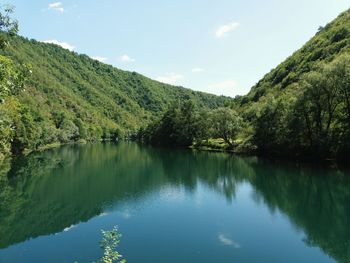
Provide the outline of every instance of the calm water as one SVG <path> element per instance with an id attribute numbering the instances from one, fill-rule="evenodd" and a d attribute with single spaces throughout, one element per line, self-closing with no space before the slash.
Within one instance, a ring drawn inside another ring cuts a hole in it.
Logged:
<path id="1" fill-rule="evenodd" d="M 284 164 L 271 163 L 254 158 L 242 158 L 226 154 L 158 149 L 127 143 L 64 147 L 31 155 L 8 167 L 2 167 L 0 175 L 0 262 L 51 262 L 94 262 L 102 254 L 99 245 L 102 229 L 108 230 L 117 224 L 123 236 L 119 250 L 130 263 L 229 262 L 284 262 L 325 262 L 350 262 L 350 177 L 341 172 L 328 172 L 306 168 L 299 168 Z"/>

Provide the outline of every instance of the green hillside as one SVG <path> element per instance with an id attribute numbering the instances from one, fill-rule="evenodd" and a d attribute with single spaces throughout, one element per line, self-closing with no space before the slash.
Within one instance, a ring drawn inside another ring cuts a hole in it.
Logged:
<path id="1" fill-rule="evenodd" d="M 252 88 L 248 95 L 241 97 L 236 100 L 237 109 L 253 130 L 253 142 L 261 155 L 273 155 L 297 158 L 348 159 L 350 149 L 350 9 L 339 15 L 336 19 L 324 27 L 320 27 L 316 35 L 300 49 L 269 73 Z"/>
<path id="2" fill-rule="evenodd" d="M 284 90 L 289 88 L 293 88 L 293 85 L 301 80 L 302 75 L 316 69 L 319 66 L 320 62 L 328 63 L 343 54 L 350 54 L 350 10 L 343 13 L 333 21 L 324 27 L 320 26 L 318 33 L 300 49 L 270 72 L 252 88 L 248 95 L 243 97 L 241 101 L 242 105 L 252 102 L 258 101 L 263 97 L 271 93 L 278 95 Z"/>
<path id="3" fill-rule="evenodd" d="M 56 45 L 43 43 L 16 36 L 8 38 L 9 43 L 8 47 L 1 51 L 4 56 L 11 59 L 14 68 L 18 68 L 22 71 L 30 68 L 24 90 L 6 99 L 2 105 L 3 116 L 10 116 L 8 120 L 15 130 L 4 135 L 8 137 L 9 133 L 13 136 L 12 145 L 6 144 L 2 146 L 2 152 L 9 152 L 11 147 L 13 152 L 19 152 L 25 149 L 36 149 L 48 144 L 59 142 L 63 143 L 80 140 L 94 140 L 127 135 L 146 125 L 152 120 L 159 117 L 170 105 L 177 101 L 191 100 L 199 107 L 217 108 L 228 103 L 231 99 L 194 91 L 157 82 L 134 72 L 129 72 L 120 70 L 92 59 L 87 56 L 68 51 Z M 19 131 L 21 125 L 23 130 Z"/>
<path id="4" fill-rule="evenodd" d="M 122 71 L 111 66 L 92 59 L 87 56 L 68 51 L 56 45 L 43 43 L 33 40 L 29 40 L 21 37 L 11 38 L 10 48 L 6 50 L 6 54 L 18 62 L 31 65 L 33 73 L 30 79 L 30 85 L 40 92 L 52 97 L 69 97 L 73 103 L 78 102 L 84 108 L 92 107 L 100 112 L 102 116 L 116 121 L 123 128 L 136 128 L 140 126 L 138 121 L 151 117 L 165 110 L 174 100 L 183 99 L 191 99 L 201 106 L 216 107 L 222 105 L 228 99 L 194 91 L 180 87 L 176 87 L 155 81 L 134 72 Z"/>
<path id="5" fill-rule="evenodd" d="M 27 149 L 38 149 L 53 143 L 65 143 L 85 140 L 112 139 L 137 133 L 141 140 L 148 142 L 181 146 L 200 145 L 205 141 L 206 147 L 248 152 L 257 152 L 262 155 L 275 155 L 296 158 L 347 159 L 350 153 L 350 11 L 346 11 L 333 21 L 324 27 L 320 27 L 316 35 L 299 50 L 274 69 L 255 85 L 247 95 L 233 99 L 211 95 L 165 84 L 152 80 L 134 72 L 122 71 L 92 59 L 85 55 L 80 55 L 57 46 L 6 34 L 9 45 L 1 50 L 0 65 L 0 84 L 3 88 L 0 92 L 0 113 L 2 117 L 0 121 L 0 153 L 5 154 L 22 152 Z M 225 139 L 218 145 L 210 139 Z M 231 105 L 231 109 L 215 109 Z"/>
<path id="6" fill-rule="evenodd" d="M 270 155 L 301 159 L 311 159 L 322 160 L 329 159 L 348 160 L 350 155 L 350 11 L 346 11 L 324 28 L 320 27 L 318 33 L 300 49 L 268 74 L 252 88 L 246 96 L 237 97 L 229 108 L 199 111 L 195 108 L 184 105 L 173 108 L 164 114 L 160 120 L 153 123 L 145 130 L 141 131 L 139 135 L 143 141 L 155 144 L 182 145 L 188 146 L 192 144 L 198 148 L 255 153 L 265 156 Z"/>

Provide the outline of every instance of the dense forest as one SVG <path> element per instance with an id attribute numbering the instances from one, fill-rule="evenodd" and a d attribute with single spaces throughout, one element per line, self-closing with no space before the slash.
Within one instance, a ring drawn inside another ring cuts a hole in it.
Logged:
<path id="1" fill-rule="evenodd" d="M 350 10 L 343 13 L 332 22 L 324 27 L 320 27 L 316 35 L 301 48 L 275 69 L 269 73 L 251 89 L 248 95 L 239 99 L 238 108 L 244 118 L 254 126 L 254 143 L 261 154 L 285 155 L 289 157 L 306 158 L 312 157 L 325 159 L 330 158 L 344 159 L 349 157 L 350 115 L 349 107 L 350 77 Z"/>
<path id="2" fill-rule="evenodd" d="M 0 159 L 7 155 L 21 153 L 28 150 L 40 149 L 51 144 L 124 138 L 134 138 L 150 144 L 209 149 L 215 149 L 286 157 L 290 158 L 347 159 L 350 152 L 350 11 L 344 12 L 336 19 L 324 27 L 320 27 L 316 35 L 299 50 L 274 69 L 255 85 L 247 95 L 234 98 L 220 97 L 179 87 L 175 87 L 152 80 L 134 72 L 123 71 L 80 54 L 66 50 L 56 45 L 43 43 L 17 36 L 18 26 L 16 21 L 11 18 L 12 9 L 2 9 L 0 72 L 0 114 Z"/>
<path id="3" fill-rule="evenodd" d="M 199 92 L 154 81 L 135 72 L 122 71 L 111 66 L 92 59 L 86 55 L 71 52 L 56 45 L 43 43 L 17 36 L 18 24 L 12 17 L 13 9 L 4 7 L 2 13 L 0 27 L 1 32 L 0 69 L 0 160 L 6 155 L 22 153 L 23 151 L 39 149 L 53 144 L 83 141 L 90 141 L 128 137 L 141 127 L 158 118 L 175 101 L 191 100 L 198 108 L 215 108 L 229 104 L 232 99 Z"/>
<path id="4" fill-rule="evenodd" d="M 256 153 L 263 155 L 283 156 L 290 158 L 298 158 L 333 159 L 344 160 L 348 158 L 350 151 L 350 11 L 345 11 L 337 19 L 324 27 L 320 27 L 318 33 L 307 43 L 284 62 L 269 73 L 251 89 L 248 95 L 236 98 L 229 107 L 210 110 L 199 109 L 187 102 L 175 105 L 166 112 L 162 118 L 139 132 L 139 138 L 146 142 L 182 146 L 194 145 L 198 147 L 215 148 L 240 152 Z"/>

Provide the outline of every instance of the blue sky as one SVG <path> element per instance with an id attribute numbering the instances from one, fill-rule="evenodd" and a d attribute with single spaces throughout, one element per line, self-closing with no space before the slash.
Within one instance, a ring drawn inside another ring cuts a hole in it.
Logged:
<path id="1" fill-rule="evenodd" d="M 10 0 L 6 2 L 15 5 L 16 9 L 15 15 L 20 24 L 20 35 L 38 40 L 58 43 L 79 53 L 83 53 L 125 70 L 135 71 L 157 80 L 215 94 L 232 96 L 246 94 L 257 81 L 300 47 L 315 34 L 319 26 L 326 24 L 350 7 L 349 0 L 207 0 L 98 0 L 44 1 Z"/>

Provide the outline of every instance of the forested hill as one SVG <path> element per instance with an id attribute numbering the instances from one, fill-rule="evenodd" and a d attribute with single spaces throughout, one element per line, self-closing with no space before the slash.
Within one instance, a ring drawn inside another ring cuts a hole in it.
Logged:
<path id="1" fill-rule="evenodd" d="M 313 158 L 320 159 L 344 159 L 349 160 L 350 150 L 350 9 L 341 14 L 333 21 L 324 27 L 320 27 L 316 35 L 297 51 L 269 73 L 252 88 L 248 95 L 241 97 L 236 101 L 237 109 L 241 115 L 252 128 L 253 143 L 262 155 L 270 154 L 280 156 Z"/>
<path id="2" fill-rule="evenodd" d="M 88 115 L 97 116 L 107 122 L 113 122 L 122 129 L 134 129 L 139 127 L 150 118 L 157 116 L 166 109 L 173 101 L 190 99 L 200 106 L 213 108 L 224 105 L 230 99 L 161 83 L 150 79 L 135 72 L 123 71 L 95 60 L 87 56 L 68 51 L 56 45 L 43 43 L 34 40 L 30 40 L 20 37 L 11 38 L 10 48 L 6 49 L 6 54 L 19 63 L 30 65 L 32 69 L 29 86 L 45 100 L 44 106 L 48 106 L 49 112 L 60 110 L 68 114 L 85 119 Z"/>
<path id="3" fill-rule="evenodd" d="M 9 45 L 5 48 L 1 47 L 0 66 L 0 138 L 0 159 L 3 154 L 21 152 L 26 149 L 37 149 L 51 143 L 64 143 L 85 140 L 108 139 L 130 134 L 145 126 L 137 134 L 141 140 L 174 145 L 189 146 L 193 144 L 211 143 L 210 139 L 223 139 L 230 150 L 240 148 L 246 151 L 256 151 L 262 155 L 285 155 L 292 158 L 349 159 L 350 149 L 350 9 L 324 27 L 320 27 L 316 35 L 300 49 L 269 73 L 251 89 L 248 95 L 233 99 L 211 95 L 160 83 L 133 72 L 122 71 L 92 59 L 87 56 L 68 51 L 58 46 L 16 36 L 8 37 Z M 186 101 L 190 103 L 175 104 Z"/>
<path id="4" fill-rule="evenodd" d="M 322 63 L 328 63 L 343 54 L 350 54 L 350 9 L 341 14 L 334 20 L 325 26 L 320 26 L 316 35 L 301 48 L 270 72 L 252 88 L 248 95 L 241 98 L 242 105 L 251 102 L 255 102 L 271 93 L 278 95 L 283 90 L 293 87 L 294 84 L 299 82 L 304 74 L 316 69 Z"/>
<path id="5" fill-rule="evenodd" d="M 56 45 L 43 43 L 18 36 L 13 36 L 8 38 L 9 44 L 1 53 L 11 60 L 14 68 L 30 66 L 30 73 L 26 77 L 25 90 L 11 96 L 20 102 L 20 107 L 11 106 L 11 97 L 6 99 L 2 106 L 8 116 L 9 125 L 15 127 L 10 136 L 20 136 L 12 139 L 13 143 L 6 142 L 0 151 L 21 151 L 25 148 L 35 148 L 55 142 L 68 142 L 82 139 L 89 140 L 112 137 L 121 134 L 125 135 L 138 129 L 158 117 L 175 101 L 191 100 L 199 107 L 216 108 L 230 102 L 230 98 L 217 96 L 157 82 L 134 72 L 123 71 L 80 54 L 66 50 Z M 19 131 L 19 126 L 25 130 Z M 9 112 L 11 109 L 17 113 Z"/>
<path id="6" fill-rule="evenodd" d="M 167 112 L 160 121 L 154 123 L 145 130 L 140 132 L 139 137 L 144 141 L 152 143 L 160 143 L 174 145 L 189 145 L 193 144 L 198 147 L 233 150 L 239 152 L 253 152 L 265 156 L 270 155 L 301 159 L 307 158 L 321 160 L 336 159 L 344 161 L 349 160 L 350 152 L 350 11 L 346 11 L 333 21 L 324 27 L 320 27 L 316 35 L 301 48 L 256 84 L 246 96 L 237 97 L 231 107 L 198 113 L 187 105 L 173 109 Z M 185 122 L 183 116 L 187 117 Z"/>

